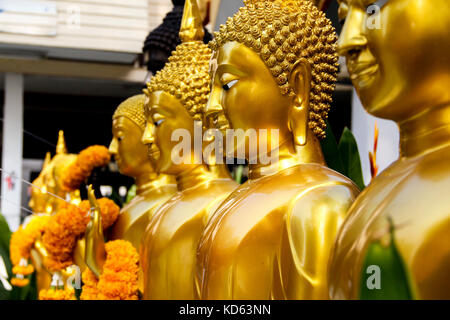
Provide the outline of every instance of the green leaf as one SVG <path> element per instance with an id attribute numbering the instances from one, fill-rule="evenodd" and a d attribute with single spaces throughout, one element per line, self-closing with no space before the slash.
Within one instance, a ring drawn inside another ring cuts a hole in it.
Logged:
<path id="1" fill-rule="evenodd" d="M 0 213 L 0 256 L 4 263 L 8 276 L 8 282 L 12 275 L 12 265 L 10 261 L 9 254 L 9 244 L 11 236 L 11 232 L 7 223 L 4 217 Z M 3 286 L 0 281 L 0 300 L 10 300 L 11 298 L 12 291 L 7 291 Z"/>
<path id="2" fill-rule="evenodd" d="M 130 188 L 127 194 L 125 204 L 127 204 L 132 201 L 132 200 L 136 195 L 137 187 L 134 183 Z"/>
<path id="3" fill-rule="evenodd" d="M 411 282 L 406 264 L 404 262 L 396 246 L 393 231 L 391 231 L 391 240 L 389 246 L 384 246 L 378 241 L 373 242 L 369 247 L 365 258 L 361 275 L 360 290 L 360 300 L 410 300 L 414 298 Z M 369 288 L 369 283 L 373 284 L 375 272 L 368 272 L 370 266 L 374 266 L 378 267 L 380 284 L 380 288 Z"/>
<path id="4" fill-rule="evenodd" d="M 9 228 L 9 226 L 5 218 L 0 213 L 0 247 L 7 248 L 8 253 L 9 251 L 9 245 L 11 236 L 11 232 Z"/>
<path id="5" fill-rule="evenodd" d="M 242 183 L 243 172 L 244 166 L 242 165 L 238 165 L 235 170 L 235 176 L 234 178 L 237 183 L 240 184 Z"/>
<path id="6" fill-rule="evenodd" d="M 345 175 L 345 171 L 344 164 L 342 160 L 340 152 L 334 135 L 327 120 L 326 122 L 326 138 L 321 140 L 321 144 L 323 153 L 328 167 L 340 173 Z"/>
<path id="7" fill-rule="evenodd" d="M 357 144 L 355 139 L 351 131 L 346 127 L 345 127 L 338 146 L 339 151 L 343 164 L 346 176 L 349 177 L 362 191 L 365 187 L 360 158 Z"/>

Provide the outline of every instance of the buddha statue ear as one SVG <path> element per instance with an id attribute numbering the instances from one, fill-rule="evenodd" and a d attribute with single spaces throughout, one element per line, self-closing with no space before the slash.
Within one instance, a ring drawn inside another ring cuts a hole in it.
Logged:
<path id="1" fill-rule="evenodd" d="M 294 64 L 294 65 L 290 75 L 289 82 L 290 86 L 295 94 L 292 100 L 288 116 L 288 126 L 293 135 L 295 145 L 302 146 L 306 144 L 307 139 L 309 116 L 309 101 L 311 86 L 311 68 L 309 62 L 305 59 L 301 59 Z"/>

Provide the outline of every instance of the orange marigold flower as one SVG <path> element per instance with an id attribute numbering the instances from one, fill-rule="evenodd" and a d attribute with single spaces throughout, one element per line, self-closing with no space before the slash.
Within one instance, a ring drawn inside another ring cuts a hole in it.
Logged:
<path id="1" fill-rule="evenodd" d="M 103 146 L 95 145 L 96 146 L 91 146 L 82 151 L 78 156 L 76 161 L 72 164 L 69 167 L 63 174 L 62 179 L 63 186 L 68 190 L 71 191 L 78 189 L 83 181 L 85 181 L 91 174 L 95 167 L 102 167 L 108 164 L 110 160 L 110 156 L 109 152 L 107 148 Z"/>
<path id="2" fill-rule="evenodd" d="M 26 278 L 13 278 L 11 279 L 11 283 L 13 286 L 20 287 L 24 287 L 28 285 L 30 281 Z"/>
<path id="3" fill-rule="evenodd" d="M 25 276 L 28 275 L 32 274 L 34 272 L 34 268 L 33 265 L 29 264 L 30 265 L 24 266 L 18 265 L 13 267 L 12 272 L 15 274 L 20 274 Z"/>
<path id="4" fill-rule="evenodd" d="M 19 266 L 21 260 L 23 259 L 28 260 L 30 256 L 30 253 L 36 239 L 40 237 L 50 219 L 50 216 L 44 215 L 34 215 L 31 219 L 26 225 L 21 225 L 17 231 L 12 234 L 10 242 L 10 258 L 13 266 Z"/>
<path id="5" fill-rule="evenodd" d="M 86 268 L 82 275 L 82 279 L 83 283 L 82 292 L 80 298 L 82 300 L 98 300 L 99 294 L 98 287 L 97 289 L 98 281 L 98 280 L 94 273 L 88 268 Z"/>
<path id="6" fill-rule="evenodd" d="M 75 292 L 73 288 L 59 289 L 55 288 L 51 288 L 47 290 L 44 289 L 39 292 L 39 300 L 76 300 Z"/>
<path id="7" fill-rule="evenodd" d="M 130 242 L 123 240 L 109 241 L 105 246 L 107 258 L 103 267 L 103 272 L 98 280 L 90 271 L 83 274 L 83 283 L 84 281 L 83 292 L 81 298 L 85 300 L 138 300 L 138 266 L 139 256 L 136 250 Z M 88 291 L 83 295 L 85 290 Z"/>

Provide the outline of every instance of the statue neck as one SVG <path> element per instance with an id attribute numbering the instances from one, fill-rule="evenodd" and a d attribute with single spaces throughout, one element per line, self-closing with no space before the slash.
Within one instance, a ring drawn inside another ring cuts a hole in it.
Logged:
<path id="1" fill-rule="evenodd" d="M 440 106 L 429 108 L 424 112 L 405 121 L 399 123 L 400 133 L 400 151 L 401 157 L 412 157 L 421 155 L 450 144 L 450 105 L 446 104 Z"/>
<path id="2" fill-rule="evenodd" d="M 140 195 L 153 189 L 157 187 L 158 187 L 158 181 L 159 177 L 157 173 L 153 172 L 147 172 L 135 178 L 135 182 L 137 187 L 136 195 Z"/>
<path id="3" fill-rule="evenodd" d="M 249 179 L 256 179 L 266 175 L 270 175 L 291 167 L 299 165 L 299 164 L 314 163 L 325 165 L 325 162 L 320 143 L 318 139 L 310 130 L 308 133 L 307 143 L 303 146 L 296 146 L 292 138 L 290 137 L 286 140 L 281 142 L 278 149 L 278 159 L 274 163 L 264 164 L 258 158 L 257 164 L 249 164 Z"/>
<path id="4" fill-rule="evenodd" d="M 206 167 L 203 165 L 197 165 L 182 172 L 176 176 L 177 187 L 179 191 L 183 191 L 187 189 L 192 188 L 204 183 L 213 179 L 213 177 Z"/>

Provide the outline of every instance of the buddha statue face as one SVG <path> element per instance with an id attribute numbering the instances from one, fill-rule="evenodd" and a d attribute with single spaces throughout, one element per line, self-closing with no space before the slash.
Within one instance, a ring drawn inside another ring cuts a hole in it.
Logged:
<path id="1" fill-rule="evenodd" d="M 161 172 L 174 175 L 178 174 L 184 170 L 184 164 L 189 164 L 192 160 L 189 158 L 184 159 L 182 163 L 175 163 L 172 159 L 172 151 L 180 141 L 172 141 L 172 134 L 179 129 L 189 132 L 191 138 L 194 136 L 194 121 L 180 101 L 170 94 L 163 91 L 159 90 L 149 94 L 148 101 L 146 104 L 147 125 L 143 139 L 143 143 L 147 144 L 148 148 L 148 156 L 152 159 L 157 172 Z M 191 141 L 186 141 L 192 146 Z"/>
<path id="2" fill-rule="evenodd" d="M 366 110 L 375 116 L 391 119 L 398 122 L 414 117 L 424 111 L 431 101 L 437 105 L 448 104 L 450 97 L 449 87 L 450 83 L 450 2 L 446 0 L 423 1 L 419 0 L 385 0 L 381 1 L 365 0 L 339 0 L 339 18 L 346 20 L 338 44 L 339 53 L 345 56 L 352 81 Z"/>
<path id="3" fill-rule="evenodd" d="M 47 192 L 47 187 L 45 184 L 45 175 L 48 170 L 50 170 L 51 164 L 51 156 L 50 152 L 47 152 L 44 162 L 41 173 L 39 175 L 32 183 L 30 200 L 28 205 L 34 213 L 43 213 L 47 211 L 48 205 L 50 198 L 49 194 Z"/>
<path id="4" fill-rule="evenodd" d="M 148 145 L 149 155 L 153 157 L 156 170 L 163 173 L 177 175 L 186 170 L 189 165 L 201 163 L 202 159 L 196 159 L 194 149 L 194 136 L 195 126 L 199 124 L 200 131 L 202 128 L 203 110 L 208 98 L 210 91 L 209 85 L 210 81 L 208 70 L 211 53 L 210 49 L 199 40 L 190 40 L 197 38 L 203 38 L 201 28 L 192 28 L 181 26 L 180 37 L 184 42 L 177 47 L 166 66 L 152 78 L 145 93 L 148 97 L 145 104 L 145 111 L 147 119 L 147 125 L 142 139 L 143 143 Z M 178 152 L 177 147 L 182 143 L 186 143 L 191 152 Z M 194 19 L 193 23 L 199 23 Z"/>
<path id="5" fill-rule="evenodd" d="M 132 177 L 137 177 L 143 173 L 154 172 L 147 156 L 147 147 L 140 141 L 145 127 L 144 107 L 145 95 L 139 95 L 128 99 L 121 104 L 117 109 L 113 117 L 112 133 L 113 137 L 109 149 L 110 154 L 113 155 L 118 166 L 120 173 Z"/>
<path id="6" fill-rule="evenodd" d="M 28 205 L 34 213 L 43 213 L 46 211 L 47 205 L 49 198 L 48 194 L 46 192 L 46 187 L 43 183 L 43 177 L 41 176 L 35 180 L 33 181 L 33 185 L 38 187 L 31 187 L 31 195 L 30 200 Z"/>
<path id="7" fill-rule="evenodd" d="M 280 143 L 293 140 L 297 145 L 305 145 L 308 132 L 320 138 L 324 136 L 325 121 L 331 100 L 337 70 L 335 48 L 336 36 L 330 22 L 310 1 L 294 0 L 273 0 L 245 1 L 246 6 L 242 8 L 220 28 L 210 46 L 214 51 L 211 63 L 212 91 L 206 110 L 207 116 L 219 115 L 218 110 L 223 109 L 232 129 L 254 130 L 267 129 L 278 129 Z M 270 134 L 265 142 L 260 140 L 266 138 L 258 135 L 259 143 L 270 143 Z M 241 145 L 245 141 L 238 141 L 237 146 Z"/>

